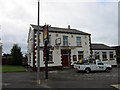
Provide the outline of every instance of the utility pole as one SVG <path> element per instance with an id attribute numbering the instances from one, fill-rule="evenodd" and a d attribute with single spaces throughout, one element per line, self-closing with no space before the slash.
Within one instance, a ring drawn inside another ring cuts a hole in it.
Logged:
<path id="1" fill-rule="evenodd" d="M 39 25 L 39 0 L 38 1 L 38 26 L 37 30 L 38 28 L 37 37 L 37 84 L 40 84 L 40 38 L 39 37 L 40 33 L 39 28 L 40 30 Z"/>

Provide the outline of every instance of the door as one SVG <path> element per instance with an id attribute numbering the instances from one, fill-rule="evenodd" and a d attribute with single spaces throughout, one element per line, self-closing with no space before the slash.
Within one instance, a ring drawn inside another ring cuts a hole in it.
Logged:
<path id="1" fill-rule="evenodd" d="M 97 69 L 97 65 L 93 64 L 90 66 L 92 71 L 96 71 Z"/>
<path id="2" fill-rule="evenodd" d="M 104 70 L 104 64 L 102 63 L 98 63 L 97 68 L 97 70 L 101 70 L 100 71 Z"/>
<path id="3" fill-rule="evenodd" d="M 65 67 L 69 67 L 70 65 L 70 58 L 71 50 L 61 50 L 61 56 L 62 66 Z"/>

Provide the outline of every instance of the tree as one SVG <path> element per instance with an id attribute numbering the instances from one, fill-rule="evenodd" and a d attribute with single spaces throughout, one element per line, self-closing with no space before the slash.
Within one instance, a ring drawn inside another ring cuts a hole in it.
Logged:
<path id="1" fill-rule="evenodd" d="M 22 65 L 22 56 L 21 47 L 20 47 L 16 44 L 14 44 L 11 50 L 12 62 L 13 65 Z"/>

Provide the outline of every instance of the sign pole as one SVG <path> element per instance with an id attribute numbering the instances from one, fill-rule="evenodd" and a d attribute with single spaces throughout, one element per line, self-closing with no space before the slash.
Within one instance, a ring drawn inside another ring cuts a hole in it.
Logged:
<path id="1" fill-rule="evenodd" d="M 48 25 L 45 25 L 43 31 L 43 35 L 44 43 L 44 47 L 45 61 L 45 78 L 48 79 L 48 68 L 49 54 L 49 50 L 48 46 L 49 40 L 48 27 Z"/>

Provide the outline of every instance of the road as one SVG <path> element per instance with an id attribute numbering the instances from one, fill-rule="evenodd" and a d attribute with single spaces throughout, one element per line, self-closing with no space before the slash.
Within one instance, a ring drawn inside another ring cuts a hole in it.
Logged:
<path id="1" fill-rule="evenodd" d="M 36 72 L 25 72 L 9 73 L 3 73 L 2 76 L 2 84 L 3 88 L 115 88 L 111 85 L 118 85 L 118 82 L 120 85 L 120 81 L 118 79 L 119 77 L 118 72 L 118 68 L 116 67 L 114 67 L 110 73 L 104 72 L 92 72 L 88 74 L 84 73 L 85 72 L 75 73 L 77 72 L 73 69 L 65 69 L 61 70 L 49 71 L 48 76 L 49 74 L 48 80 L 45 79 L 45 75 L 44 72 L 41 72 L 40 75 L 41 80 L 41 84 L 39 85 L 36 84 Z"/>

